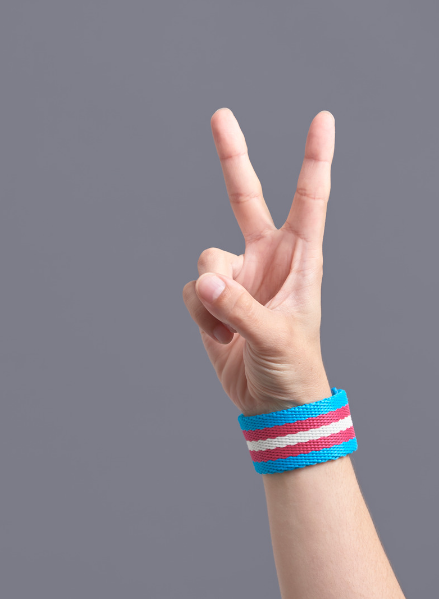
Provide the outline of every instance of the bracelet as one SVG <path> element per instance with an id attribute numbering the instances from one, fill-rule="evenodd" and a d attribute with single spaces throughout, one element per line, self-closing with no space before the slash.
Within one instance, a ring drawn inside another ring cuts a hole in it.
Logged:
<path id="1" fill-rule="evenodd" d="M 277 473 L 336 459 L 356 451 L 358 446 L 353 425 L 347 396 L 344 390 L 333 387 L 331 397 L 286 409 L 265 414 L 250 416 L 239 415 L 238 420 L 246 441 L 255 470 L 260 474 Z"/>

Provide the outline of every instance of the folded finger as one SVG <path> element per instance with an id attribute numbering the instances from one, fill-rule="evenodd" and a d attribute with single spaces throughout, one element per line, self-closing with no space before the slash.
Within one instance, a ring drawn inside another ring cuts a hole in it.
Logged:
<path id="1" fill-rule="evenodd" d="M 227 345 L 233 338 L 235 330 L 219 320 L 210 313 L 199 299 L 195 289 L 196 281 L 190 281 L 183 289 L 183 300 L 191 316 L 198 326 L 214 340 Z M 199 275 L 209 272 L 226 275 L 233 278 L 242 266 L 243 256 L 239 256 L 216 248 L 210 248 L 203 251 L 199 258 L 197 265 Z"/>

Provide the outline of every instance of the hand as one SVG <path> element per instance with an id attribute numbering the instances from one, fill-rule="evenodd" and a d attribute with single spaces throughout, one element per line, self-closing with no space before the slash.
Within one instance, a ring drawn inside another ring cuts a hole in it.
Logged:
<path id="1" fill-rule="evenodd" d="M 198 260 L 199 278 L 186 284 L 183 290 L 183 299 L 190 314 L 199 327 L 204 346 L 225 392 L 245 416 L 285 409 L 332 396 L 322 359 L 320 341 L 321 307 L 321 287 L 323 272 L 323 240 L 327 206 L 331 184 L 331 169 L 335 139 L 335 124 L 332 114 L 324 110 L 314 117 L 307 136 L 304 158 L 290 212 L 282 227 L 277 230 L 264 199 L 260 182 L 250 162 L 245 138 L 231 110 L 221 107 L 211 118 L 212 131 L 232 208 L 245 240 L 245 253 L 239 256 L 216 248 L 205 249 Z"/>

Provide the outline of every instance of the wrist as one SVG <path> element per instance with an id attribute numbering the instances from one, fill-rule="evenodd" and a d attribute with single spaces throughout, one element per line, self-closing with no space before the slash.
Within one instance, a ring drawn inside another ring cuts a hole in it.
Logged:
<path id="1" fill-rule="evenodd" d="M 261 474 L 276 473 L 298 469 L 339 458 L 356 451 L 358 445 L 353 425 L 346 391 L 333 386 L 330 397 L 318 399 L 313 402 L 274 412 L 246 417 L 242 414 L 237 418 L 246 441 L 255 470 Z"/>
<path id="2" fill-rule="evenodd" d="M 326 374 L 323 375 L 307 384 L 303 384 L 291 391 L 286 399 L 275 397 L 256 402 L 246 408 L 241 408 L 243 416 L 252 416 L 260 414 L 264 414 L 287 409 L 331 397 L 332 393 Z M 285 394 L 284 388 L 281 395 Z"/>

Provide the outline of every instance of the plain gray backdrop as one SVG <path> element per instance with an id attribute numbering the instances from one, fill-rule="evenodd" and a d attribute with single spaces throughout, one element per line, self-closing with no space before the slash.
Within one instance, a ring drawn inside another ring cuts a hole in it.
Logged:
<path id="1" fill-rule="evenodd" d="M 198 277 L 196 263 L 201 252 L 211 246 L 242 254 L 245 244 L 230 206 L 210 127 L 210 117 L 219 107 L 228 106 L 238 118 L 276 226 L 282 225 L 290 209 L 311 119 L 321 110 L 330 110 L 336 118 L 336 145 L 325 235 L 322 301 L 322 350 L 330 385 L 347 390 L 359 445 L 353 459 L 360 485 L 384 546 L 407 598 L 430 599 L 437 595 L 438 529 L 436 517 L 439 498 L 436 427 L 438 416 L 438 77 L 438 4 L 433 0 L 277 1 L 2 0 L 0 10 L 0 594 L 3 599 L 170 599 L 279 598 L 262 479 L 254 470 L 238 421 L 239 411 L 223 391 L 182 298 L 183 285 Z"/>

